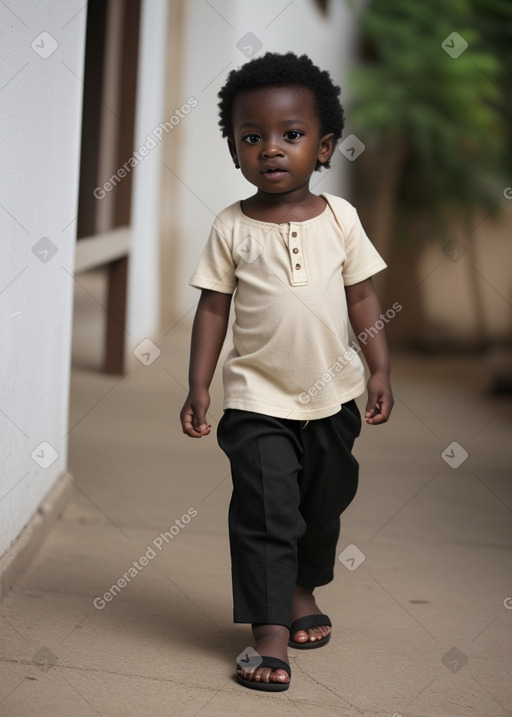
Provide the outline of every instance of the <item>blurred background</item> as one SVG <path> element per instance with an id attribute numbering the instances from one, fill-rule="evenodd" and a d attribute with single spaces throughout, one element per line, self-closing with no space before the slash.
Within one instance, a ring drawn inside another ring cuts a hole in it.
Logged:
<path id="1" fill-rule="evenodd" d="M 138 551 L 125 538 L 146 540 L 196 501 L 203 513 L 180 541 L 185 562 L 175 568 L 185 583 L 208 542 L 203 574 L 214 568 L 223 580 L 218 596 L 208 595 L 223 614 L 229 570 L 223 513 L 229 500 L 228 469 L 215 444 L 184 440 L 177 417 L 186 394 L 189 336 L 199 292 L 187 285 L 216 213 L 254 190 L 234 168 L 218 126 L 217 95 L 231 70 L 268 51 L 306 53 L 341 86 L 347 126 L 328 170 L 313 174 L 311 190 L 342 195 L 356 206 L 366 231 L 389 266 L 374 279 L 384 310 L 402 306 L 386 326 L 393 359 L 394 421 L 360 440 L 359 458 L 368 478 L 351 518 L 356 541 L 363 549 L 378 534 L 369 556 L 388 549 L 375 571 L 396 570 L 388 585 L 398 586 L 402 546 L 421 543 L 421 550 L 410 555 L 403 591 L 417 605 L 435 584 L 447 586 L 459 567 L 453 546 L 464 545 L 460 582 L 445 589 L 443 607 L 431 620 L 441 631 L 451 629 L 469 585 L 480 601 L 465 617 L 471 637 L 491 618 L 511 573 L 503 558 L 510 547 L 510 393 L 512 389 L 512 108 L 510 95 L 512 6 L 508 0 L 148 0 L 23 0 L 0 3 L 0 30 L 5 61 L 0 66 L 1 231 L 0 289 L 4 350 L 0 355 L 2 449 L 0 453 L 0 572 L 5 596 L 53 526 L 53 533 L 31 589 L 50 595 L 61 577 L 63 594 L 85 596 L 77 615 Z M 428 485 L 429 505 L 413 501 L 405 536 L 393 533 L 410 512 L 400 511 Z M 214 425 L 221 415 L 222 391 L 217 370 L 210 416 Z M 477 566 L 473 546 L 479 541 L 489 551 Z M 37 624 L 58 624 L 62 604 L 55 600 L 55 622 L 41 618 Z M 445 510 L 444 518 L 432 533 L 431 516 Z M 423 674 L 413 652 L 414 680 Z M 221 487 L 218 491 L 205 482 L 210 473 Z M 75 567 L 87 564 L 92 583 Z M 159 594 L 154 585 L 139 605 Z M 508 688 L 495 683 L 492 689 L 502 696 Z M 49 580 L 60 565 L 66 574 Z"/>

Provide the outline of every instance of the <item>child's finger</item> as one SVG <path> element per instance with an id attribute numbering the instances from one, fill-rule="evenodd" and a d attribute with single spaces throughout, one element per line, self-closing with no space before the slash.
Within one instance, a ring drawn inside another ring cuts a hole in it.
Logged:
<path id="1" fill-rule="evenodd" d="M 391 411 L 392 405 L 384 399 L 377 401 L 373 408 L 366 411 L 365 416 L 366 422 L 372 425 L 378 425 L 388 421 Z"/>
<path id="2" fill-rule="evenodd" d="M 393 403 L 387 400 L 384 400 L 383 402 L 382 400 L 380 414 L 382 417 L 382 422 L 384 422 L 388 420 L 390 416 L 393 404 Z"/>
<path id="3" fill-rule="evenodd" d="M 375 393 L 369 392 L 365 412 L 365 418 L 371 418 L 380 412 L 381 404 L 381 396 Z"/>
<path id="4" fill-rule="evenodd" d="M 367 423 L 372 423 L 376 422 L 376 417 L 380 415 L 380 409 L 379 405 L 375 405 L 372 407 L 368 407 L 365 413 L 365 419 Z"/>
<path id="5" fill-rule="evenodd" d="M 197 409 L 194 413 L 194 418 L 192 421 L 193 426 L 195 431 L 202 434 L 208 429 L 212 428 L 211 427 L 206 418 L 205 411 L 204 409 Z"/>
<path id="6" fill-rule="evenodd" d="M 185 434 L 191 437 L 201 437 L 210 433 L 211 427 L 206 421 L 205 417 L 197 419 L 195 418 L 193 410 L 191 409 L 183 413 L 182 424 L 182 429 Z"/>
<path id="7" fill-rule="evenodd" d="M 203 424 L 197 428 L 193 426 L 192 422 L 184 422 L 183 430 L 185 434 L 191 437 L 201 437 L 205 435 L 209 435 L 211 431 L 211 425 Z"/>

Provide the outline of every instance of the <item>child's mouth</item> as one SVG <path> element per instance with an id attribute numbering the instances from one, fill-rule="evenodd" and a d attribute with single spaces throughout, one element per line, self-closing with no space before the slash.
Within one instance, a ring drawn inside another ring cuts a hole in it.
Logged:
<path id="1" fill-rule="evenodd" d="M 277 179 L 284 176 L 287 172 L 288 171 L 281 168 L 271 168 L 262 172 L 265 176 L 273 179 Z"/>

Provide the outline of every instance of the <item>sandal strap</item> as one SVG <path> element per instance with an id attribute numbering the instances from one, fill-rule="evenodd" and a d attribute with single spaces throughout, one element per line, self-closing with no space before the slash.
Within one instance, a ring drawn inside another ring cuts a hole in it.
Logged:
<path id="1" fill-rule="evenodd" d="M 278 658 L 267 656 L 263 656 L 262 662 L 258 667 L 267 667 L 273 670 L 282 669 L 286 671 L 289 677 L 291 677 L 291 669 L 289 665 L 284 661 Z"/>
<path id="2" fill-rule="evenodd" d="M 255 667 L 265 667 L 273 669 L 271 670 L 281 669 L 286 671 L 289 677 L 291 677 L 291 669 L 289 665 L 284 661 L 278 658 L 267 656 L 262 656 L 262 662 Z M 237 667 L 244 670 L 243 666 L 237 663 Z"/>
<path id="3" fill-rule="evenodd" d="M 293 635 L 299 631 L 314 627 L 323 626 L 327 626 L 332 627 L 332 624 L 328 616 L 324 614 L 318 614 L 316 615 L 310 615 L 298 619 L 293 622 L 290 628 L 290 634 Z"/>

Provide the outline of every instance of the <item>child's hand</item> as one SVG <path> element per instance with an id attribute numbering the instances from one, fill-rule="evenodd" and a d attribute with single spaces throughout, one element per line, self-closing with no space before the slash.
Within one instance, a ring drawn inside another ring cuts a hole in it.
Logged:
<path id="1" fill-rule="evenodd" d="M 209 434 L 211 430 L 211 425 L 207 423 L 206 414 L 210 404 L 210 399 L 208 390 L 204 388 L 195 388 L 190 391 L 183 407 L 180 413 L 180 418 L 183 432 L 190 437 L 199 438 Z"/>
<path id="2" fill-rule="evenodd" d="M 370 378 L 367 385 L 368 399 L 365 412 L 365 419 L 368 424 L 376 425 L 384 423 L 388 421 L 394 402 L 392 392 L 388 375 L 374 374 Z"/>

